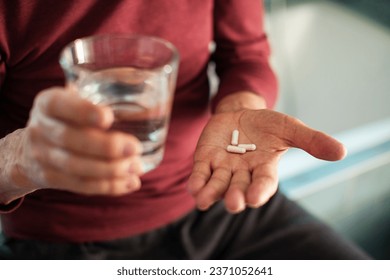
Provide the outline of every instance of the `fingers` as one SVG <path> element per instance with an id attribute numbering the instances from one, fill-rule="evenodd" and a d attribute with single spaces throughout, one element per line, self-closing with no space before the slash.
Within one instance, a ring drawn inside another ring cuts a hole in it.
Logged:
<path id="1" fill-rule="evenodd" d="M 54 119 L 48 118 L 42 114 L 36 118 L 36 119 L 31 132 L 33 137 L 38 138 L 42 138 L 46 141 L 58 146 L 64 149 L 89 156 L 104 157 L 102 158 L 113 159 L 133 155 L 139 155 L 142 151 L 142 146 L 139 140 L 133 136 L 128 134 L 116 132 L 108 132 L 104 130 L 95 129 L 87 127 L 72 126 Z"/>
<path id="2" fill-rule="evenodd" d="M 192 173 L 189 178 L 188 183 L 188 189 L 191 194 L 196 195 L 197 195 L 200 190 L 206 185 L 211 175 L 211 171 L 210 168 L 209 163 L 202 161 L 195 161 Z"/>
<path id="3" fill-rule="evenodd" d="M 91 177 L 99 179 L 119 177 L 125 177 L 131 174 L 135 174 L 142 175 L 142 163 L 139 157 L 128 157 L 109 161 L 104 159 L 81 156 L 56 147 L 46 147 L 46 153 L 38 152 L 34 157 L 43 165 L 50 166 L 70 176 Z"/>
<path id="4" fill-rule="evenodd" d="M 48 143 L 43 140 L 38 141 L 31 136 L 32 141 L 29 149 L 31 166 L 30 177 L 41 187 L 53 188 L 71 191 L 84 194 L 117 195 L 126 193 L 137 190 L 140 186 L 140 177 L 143 173 L 141 158 L 137 155 L 108 160 L 106 158 L 90 157 L 80 154 L 74 153 L 70 151 Z"/>
<path id="5" fill-rule="evenodd" d="M 109 107 L 97 106 L 73 93 L 61 88 L 50 88 L 40 93 L 35 100 L 34 108 L 39 111 L 44 113 L 44 114 L 63 121 L 79 125 L 95 126 L 103 128 L 107 128 L 112 124 L 114 117 Z"/>
<path id="6" fill-rule="evenodd" d="M 189 190 L 195 197 L 199 210 L 206 210 L 216 202 L 223 198 L 227 210 L 231 213 L 238 213 L 242 211 L 247 207 L 257 208 L 265 204 L 276 192 L 278 183 L 277 172 L 272 164 L 267 164 L 259 165 L 251 172 L 246 169 L 239 169 L 234 171 L 224 168 L 218 168 L 211 173 L 210 168 L 205 162 L 198 162 L 194 167 L 194 171 L 189 180 Z"/>
<path id="7" fill-rule="evenodd" d="M 199 209 L 204 210 L 208 209 L 212 205 L 217 201 L 221 199 L 229 186 L 232 175 L 231 170 L 224 168 L 217 168 L 212 174 L 209 180 L 205 186 L 197 193 L 196 198 L 197 204 Z"/>
<path id="8" fill-rule="evenodd" d="M 24 168 L 28 171 L 30 180 L 39 188 L 55 188 L 87 194 L 109 194 L 114 195 L 127 193 L 140 187 L 140 177 L 143 173 L 141 160 L 142 146 L 139 140 L 135 137 L 126 133 L 107 130 L 113 121 L 113 114 L 111 109 L 94 105 L 61 88 L 53 88 L 40 93 L 36 99 L 25 134 L 26 143 L 23 150 Z"/>
<path id="9" fill-rule="evenodd" d="M 141 185 L 141 181 L 137 175 L 131 174 L 125 177 L 109 178 L 111 179 L 105 178 L 100 179 L 69 176 L 60 170 L 53 169 L 47 166 L 47 167 L 39 169 L 35 176 L 39 181 L 46 185 L 46 187 L 64 190 L 87 195 L 108 195 L 112 196 L 123 195 L 138 190 Z"/>
<path id="10" fill-rule="evenodd" d="M 251 182 L 251 173 L 247 170 L 237 170 L 233 175 L 231 180 L 230 185 L 224 197 L 225 206 L 228 211 L 232 213 L 238 213 L 244 210 L 246 207 L 247 202 L 246 201 L 245 194 Z"/>
<path id="11" fill-rule="evenodd" d="M 80 98 L 74 98 L 75 94 L 67 92 L 58 88 L 54 88 L 41 93 L 36 102 L 29 124 L 33 128 L 32 132 L 65 149 L 91 156 L 98 156 L 108 158 L 115 158 L 142 153 L 142 147 L 139 141 L 133 136 L 128 134 L 112 132 L 108 134 L 105 130 L 91 129 L 95 126 L 105 127 L 111 125 L 113 116 L 110 109 L 94 105 L 87 101 Z"/>
<path id="12" fill-rule="evenodd" d="M 255 167 L 252 173 L 252 181 L 247 190 L 245 196 L 246 202 L 248 206 L 253 208 L 257 208 L 267 203 L 270 198 L 276 193 L 278 184 L 277 170 L 275 168 L 272 164 L 263 164 Z"/>
<path id="13" fill-rule="evenodd" d="M 299 148 L 304 150 L 313 156 L 317 158 L 326 160 L 333 161 L 339 160 L 345 157 L 346 153 L 346 149 L 340 142 L 328 135 L 322 132 L 312 129 L 304 124 L 300 121 L 290 116 L 284 115 L 284 123 L 283 125 L 284 129 L 282 137 L 288 141 L 289 146 Z"/>

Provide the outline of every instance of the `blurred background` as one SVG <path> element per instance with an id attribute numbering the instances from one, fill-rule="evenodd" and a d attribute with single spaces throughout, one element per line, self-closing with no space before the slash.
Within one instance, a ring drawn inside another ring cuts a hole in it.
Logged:
<path id="1" fill-rule="evenodd" d="M 282 159 L 279 172 L 282 191 L 316 216 L 330 225 L 341 234 L 357 243 L 377 259 L 390 259 L 390 48 L 390 0 L 265 0 L 266 10 L 266 25 L 273 52 L 272 64 L 279 77 L 280 89 L 280 98 L 276 109 L 296 117 L 315 128 L 327 132 L 345 144 L 348 150 L 348 156 L 340 162 L 331 163 L 315 159 L 300 151 L 292 149 Z"/>
<path id="2" fill-rule="evenodd" d="M 272 63 L 280 81 L 280 98 L 276 109 L 299 118 L 307 124 L 334 136 L 346 145 L 349 155 L 341 162 L 331 163 L 313 159 L 302 151 L 290 150 L 282 160 L 279 171 L 282 191 L 316 216 L 332 226 L 341 234 L 357 243 L 374 257 L 380 259 L 390 259 L 390 48 L 390 0 L 266 0 L 266 25 L 273 52 Z"/>

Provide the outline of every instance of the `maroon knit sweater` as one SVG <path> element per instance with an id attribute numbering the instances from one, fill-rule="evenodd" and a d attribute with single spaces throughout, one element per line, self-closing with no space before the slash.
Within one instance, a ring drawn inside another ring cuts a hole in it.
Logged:
<path id="1" fill-rule="evenodd" d="M 142 186 L 139 191 L 122 197 L 83 196 L 68 192 L 53 190 L 40 190 L 24 197 L 19 206 L 1 216 L 3 231 L 10 237 L 72 242 L 107 240 L 135 235 L 167 224 L 181 217 L 194 208 L 194 201 L 186 189 L 186 181 L 191 171 L 194 151 L 199 136 L 210 115 L 209 87 L 206 69 L 210 60 L 216 61 L 220 85 L 214 104 L 224 96 L 239 90 L 248 90 L 263 95 L 269 107 L 273 107 L 276 97 L 276 79 L 268 63 L 269 49 L 263 26 L 263 8 L 260 0 L 179 0 L 110 0 L 57 1 L 45 0 L 13 0 L 0 2 L 0 138 L 26 125 L 35 95 L 45 88 L 64 84 L 64 77 L 58 63 L 59 54 L 64 45 L 77 38 L 95 34 L 114 33 L 147 34 L 162 37 L 172 42 L 179 50 L 181 60 L 177 86 L 165 155 L 162 164 L 155 170 L 142 177 Z M 217 48 L 214 54 L 209 53 L 212 40 L 216 42 Z"/>

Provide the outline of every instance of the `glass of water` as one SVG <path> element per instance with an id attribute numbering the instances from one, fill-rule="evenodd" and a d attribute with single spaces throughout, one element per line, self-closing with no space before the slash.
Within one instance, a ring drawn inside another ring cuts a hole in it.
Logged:
<path id="1" fill-rule="evenodd" d="M 107 105 L 112 108 L 115 118 L 113 125 L 110 129 L 122 131 L 134 135 L 142 142 L 143 148 L 142 160 L 145 172 L 152 170 L 160 163 L 163 157 L 165 140 L 168 128 L 179 62 L 178 50 L 169 42 L 160 38 L 147 36 L 113 35 L 98 35 L 75 40 L 65 47 L 60 56 L 60 64 L 65 74 L 68 86 L 73 88 L 83 97 L 95 104 Z"/>

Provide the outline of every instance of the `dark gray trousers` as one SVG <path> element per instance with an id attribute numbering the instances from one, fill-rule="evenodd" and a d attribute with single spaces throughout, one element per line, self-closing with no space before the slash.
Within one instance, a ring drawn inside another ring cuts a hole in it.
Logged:
<path id="1" fill-rule="evenodd" d="M 110 241 L 103 241 L 79 243 L 57 243 L 32 240 L 20 240 L 7 237 L 3 235 L 0 247 L 0 258 L 5 259 L 266 259 L 270 260 L 281 259 L 289 260 L 320 259 L 366 259 L 370 257 L 350 242 L 342 238 L 331 229 L 311 216 L 295 203 L 289 200 L 281 193 L 277 193 L 266 205 L 258 209 L 248 209 L 240 214 L 232 215 L 226 212 L 222 203 L 217 204 L 209 210 L 205 212 L 195 210 L 181 219 L 167 226 L 138 236 Z"/>

